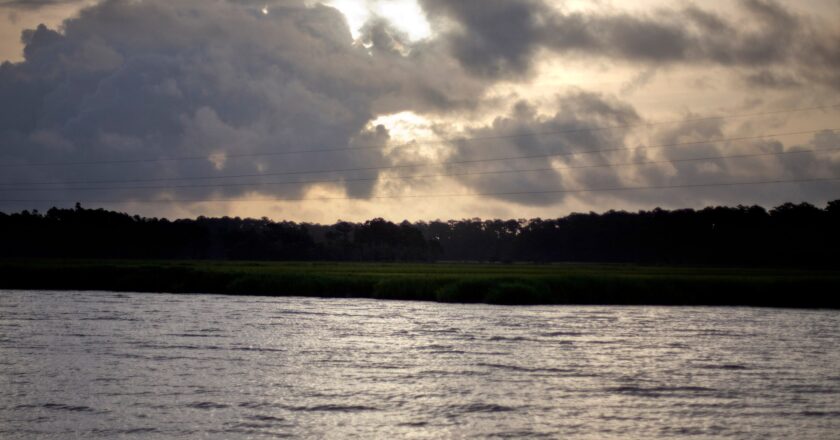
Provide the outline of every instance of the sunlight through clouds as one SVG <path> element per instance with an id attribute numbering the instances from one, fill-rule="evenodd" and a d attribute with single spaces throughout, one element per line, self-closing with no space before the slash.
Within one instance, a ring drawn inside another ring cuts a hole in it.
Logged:
<path id="1" fill-rule="evenodd" d="M 773 139 L 780 151 L 814 148 L 817 130 L 835 129 L 840 98 L 838 25 L 829 19 L 839 10 L 821 0 L 791 1 L 756 0 L 671 3 L 661 0 L 626 3 L 608 1 L 490 0 L 475 2 L 441 0 L 182 0 L 0 1 L 0 53 L 21 53 L 0 68 L 0 145 L 0 162 L 11 164 L 0 178 L 9 200 L 85 200 L 149 201 L 142 213 L 159 215 L 193 209 L 227 213 L 226 201 L 252 196 L 259 201 L 234 203 L 276 218 L 273 207 L 320 216 L 300 219 L 330 222 L 337 217 L 444 218 L 460 215 L 551 215 L 577 209 L 680 207 L 714 199 L 716 203 L 777 203 L 802 197 L 818 203 L 831 195 L 830 186 L 790 185 L 776 192 L 745 188 L 701 192 L 695 189 L 639 192 L 572 192 L 577 188 L 686 184 L 741 179 L 828 177 L 838 167 L 824 154 L 687 162 L 686 157 L 752 153 L 770 144 L 756 141 L 726 142 L 728 138 L 806 130 L 799 136 Z M 485 193 L 474 201 L 423 200 L 423 210 L 400 195 Z M 693 124 L 694 118 L 760 113 L 801 108 L 814 110 Z M 690 148 L 660 151 L 647 146 L 685 141 L 707 142 Z M 46 168 L 38 163 L 80 161 L 99 165 Z M 65 182 L 111 181 L 85 192 Z M 321 194 L 347 195 L 354 200 L 300 200 Z M 153 204 L 166 198 L 186 200 L 182 206 Z M 612 148 L 620 150 L 607 154 L 582 154 Z M 659 163 L 640 166 L 628 162 L 653 160 Z"/>
<path id="2" fill-rule="evenodd" d="M 407 111 L 394 114 L 380 116 L 369 123 L 368 129 L 371 130 L 380 125 L 387 128 L 390 138 L 387 148 L 387 154 L 398 156 L 413 156 L 413 159 L 423 159 L 440 160 L 447 157 L 448 148 L 434 130 L 432 122 L 428 118 L 413 112 Z"/>
<path id="3" fill-rule="evenodd" d="M 358 39 L 360 35 L 360 30 L 372 17 L 377 16 L 387 20 L 400 31 L 405 32 L 411 41 L 417 41 L 431 37 L 431 29 L 423 11 L 415 0 L 329 0 L 327 4 L 341 11 L 347 19 L 353 37 Z"/>

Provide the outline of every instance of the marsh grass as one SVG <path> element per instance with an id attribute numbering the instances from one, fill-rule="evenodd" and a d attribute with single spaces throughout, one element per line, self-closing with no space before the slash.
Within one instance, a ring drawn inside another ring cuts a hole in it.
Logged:
<path id="1" fill-rule="evenodd" d="M 431 264 L 220 262 L 199 261 L 0 260 L 0 288 L 74 290 L 96 290 L 286 296 L 344 297 L 519 305 L 534 304 L 709 305 L 733 305 L 840 308 L 840 272 L 827 270 L 706 268 L 657 266 L 557 264 L 546 265 L 441 263 Z"/>

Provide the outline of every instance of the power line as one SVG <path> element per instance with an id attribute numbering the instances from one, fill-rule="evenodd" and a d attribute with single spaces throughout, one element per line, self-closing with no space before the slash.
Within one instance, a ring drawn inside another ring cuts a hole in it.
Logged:
<path id="1" fill-rule="evenodd" d="M 132 183 L 203 180 L 213 180 L 258 177 L 301 175 L 386 170 L 405 169 L 436 166 L 447 166 L 504 161 L 558 157 L 563 157 L 623 151 L 631 151 L 653 149 L 660 149 L 723 142 L 730 142 L 771 138 L 796 135 L 811 134 L 826 131 L 835 131 L 839 129 L 824 129 L 801 131 L 705 140 L 632 147 L 621 147 L 580 151 L 503 157 L 484 159 L 473 159 L 449 161 L 442 161 L 397 165 L 314 170 L 308 170 L 262 173 L 253 173 L 213 176 L 199 176 L 164 178 L 132 179 L 109 179 L 65 181 L 48 181 L 28 182 L 24 181 L 0 183 L 0 186 L 30 185 L 58 185 L 91 184 Z"/>
<path id="2" fill-rule="evenodd" d="M 728 182 L 648 186 L 622 187 L 588 188 L 553 190 L 473 193 L 455 193 L 381 196 L 359 197 L 336 197 L 288 198 L 284 199 L 276 198 L 246 199 L 171 199 L 149 200 L 89 200 L 45 199 L 0 199 L 0 203 L 82 203 L 103 204 L 146 203 L 150 204 L 165 203 L 218 203 L 312 201 L 367 200 L 397 199 L 445 198 L 506 196 L 525 195 L 556 194 L 625 191 L 678 189 L 712 187 L 722 187 L 779 184 L 807 183 L 840 181 L 840 177 L 822 178 Z"/>
<path id="3" fill-rule="evenodd" d="M 406 180 L 442 177 L 450 177 L 505 174 L 580 169 L 605 168 L 628 166 L 667 164 L 725 159 L 739 159 L 813 153 L 823 153 L 835 151 L 840 151 L 840 147 L 776 152 L 749 153 L 732 155 L 724 155 L 674 159 L 597 164 L 575 165 L 563 167 L 547 167 L 527 169 L 513 169 L 455 173 L 447 173 L 407 176 L 381 176 L 366 178 L 267 182 L 231 183 L 174 185 L 107 187 L 48 188 L 16 188 L 10 189 L 0 188 L 0 191 L 11 192 L 56 191 L 60 190 L 75 191 L 103 191 L 126 190 L 163 189 L 209 188 L 247 187 L 277 185 L 297 185 L 323 183 L 367 182 L 381 180 Z"/>
<path id="4" fill-rule="evenodd" d="M 423 145 L 447 144 L 451 143 L 508 139 L 581 132 L 587 132 L 628 128 L 649 127 L 669 124 L 732 119 L 794 113 L 817 110 L 822 110 L 838 108 L 840 104 L 761 112 L 670 120 L 633 124 L 626 124 L 589 127 L 569 127 L 557 130 L 503 135 L 452 138 L 435 141 L 423 141 Z M 108 160 L 53 162 L 29 163 L 19 164 L 0 163 L 0 168 L 100 165 L 110 165 L 158 162 L 208 160 L 210 155 L 148 158 Z M 365 145 L 354 147 L 335 147 L 301 150 L 230 154 L 224 154 L 225 159 L 255 157 L 281 156 L 285 155 L 367 150 L 372 149 L 382 149 L 383 145 Z M 416 145 L 414 141 L 393 146 L 392 148 L 403 148 Z"/>

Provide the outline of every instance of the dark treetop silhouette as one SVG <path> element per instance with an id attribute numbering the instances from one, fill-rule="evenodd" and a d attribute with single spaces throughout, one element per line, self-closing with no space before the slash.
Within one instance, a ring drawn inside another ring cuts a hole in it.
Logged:
<path id="1" fill-rule="evenodd" d="M 492 220 L 471 219 L 398 224 L 379 218 L 360 223 L 339 222 L 333 225 L 272 221 L 268 219 L 214 218 L 200 217 L 194 220 L 174 220 L 148 218 L 100 209 L 86 209 L 77 204 L 73 209 L 51 208 L 45 214 L 27 211 L 0 215 L 0 257 L 123 258 L 256 260 L 407 261 L 458 260 L 462 261 L 611 262 L 723 265 L 770 265 L 835 267 L 840 260 L 840 200 L 834 200 L 822 209 L 807 203 L 787 203 L 767 211 L 759 206 L 713 207 L 697 210 L 610 211 L 605 213 L 572 214 L 558 219 Z"/>

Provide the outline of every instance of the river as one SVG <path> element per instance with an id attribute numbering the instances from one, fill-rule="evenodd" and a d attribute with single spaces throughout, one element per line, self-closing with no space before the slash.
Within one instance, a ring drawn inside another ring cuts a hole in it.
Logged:
<path id="1" fill-rule="evenodd" d="M 840 311 L 747 308 L 571 306 L 512 307 L 350 299 L 328 299 L 96 292 L 53 292 L 0 290 L 0 438 L 336 438 L 740 438 L 829 439 L 840 434 Z"/>

